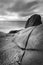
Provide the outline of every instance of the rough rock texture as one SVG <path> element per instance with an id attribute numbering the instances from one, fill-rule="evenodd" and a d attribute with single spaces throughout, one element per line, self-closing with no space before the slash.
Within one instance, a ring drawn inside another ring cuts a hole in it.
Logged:
<path id="1" fill-rule="evenodd" d="M 36 26 L 42 24 L 41 20 L 41 16 L 37 14 L 32 15 L 29 19 L 28 19 L 26 23 L 25 28 L 27 28 L 31 26 Z"/>
<path id="2" fill-rule="evenodd" d="M 36 26 L 25 28 L 27 29 L 21 30 L 21 31 L 17 33 L 12 35 L 10 34 L 9 36 L 3 37 L 1 38 L 0 36 L 0 65 L 43 65 L 43 24 L 40 25 L 36 27 Z"/>

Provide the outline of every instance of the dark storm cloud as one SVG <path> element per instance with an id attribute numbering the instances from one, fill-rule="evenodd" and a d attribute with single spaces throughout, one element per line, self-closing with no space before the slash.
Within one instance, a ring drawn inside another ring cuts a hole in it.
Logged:
<path id="1" fill-rule="evenodd" d="M 16 3 L 12 8 L 8 8 L 8 10 L 14 12 L 14 11 L 17 12 L 30 10 L 32 6 L 37 5 L 39 3 L 36 1 L 32 2 L 28 3 L 30 2 L 26 3 L 20 1 Z"/>
<path id="2" fill-rule="evenodd" d="M 40 2 L 42 2 L 42 0 L 41 1 L 39 0 L 0 0 L 0 16 L 1 14 L 4 15 L 8 15 L 8 13 L 12 14 L 13 13 L 17 13 L 17 14 L 22 17 L 25 16 L 23 17 L 30 15 L 34 13 L 34 11 L 33 10 L 38 8 L 39 1 Z M 11 13 L 10 13 L 10 12 L 11 12 Z"/>
<path id="3" fill-rule="evenodd" d="M 27 6 L 25 7 L 25 10 L 22 11 L 22 12 L 19 13 L 20 15 L 24 17 L 25 16 L 31 15 L 34 14 L 33 10 L 36 9 L 38 7 L 38 2 L 32 2 L 32 4 L 29 3 L 29 4 L 27 4 Z M 30 4 L 30 7 L 29 7 L 29 4 Z M 28 5 L 28 8 L 27 8 Z M 33 3 L 35 3 L 33 4 Z"/>
<path id="4" fill-rule="evenodd" d="M 31 7 L 38 4 L 38 2 L 34 0 L 27 0 L 26 2 L 25 0 L 0 0 L 0 13 L 2 13 L 2 14 L 4 13 L 5 14 L 7 13 L 5 11 L 8 11 L 8 12 L 17 12 L 17 13 L 20 13 L 21 16 L 23 12 L 25 12 L 24 15 L 26 15 L 26 13 L 30 11 Z M 4 12 L 2 13 L 2 11 Z M 21 12 L 21 13 L 20 12 Z"/>
<path id="5" fill-rule="evenodd" d="M 0 3 L 5 3 L 5 4 L 13 2 L 15 0 L 0 0 Z"/>

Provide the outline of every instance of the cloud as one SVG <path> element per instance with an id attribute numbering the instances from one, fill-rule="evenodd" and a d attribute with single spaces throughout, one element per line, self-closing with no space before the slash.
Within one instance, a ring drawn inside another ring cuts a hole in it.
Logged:
<path id="1" fill-rule="evenodd" d="M 25 0 L 27 1 L 23 0 L 0 0 L 0 9 L 6 10 L 5 9 L 9 11 L 15 12 L 16 11 L 17 12 L 25 10 L 36 4 L 37 4 L 37 2 L 33 0 Z M 34 2 L 31 2 L 32 1 Z"/>
<path id="2" fill-rule="evenodd" d="M 0 21 L 7 21 L 5 20 L 10 21 L 23 21 L 24 20 L 25 21 L 26 20 L 25 17 L 18 16 L 20 15 L 17 13 L 6 12 L 7 15 L 0 15 Z"/>
<path id="3" fill-rule="evenodd" d="M 16 20 L 20 19 L 24 19 L 25 17 L 24 18 L 22 14 L 27 15 L 27 14 L 24 14 L 27 13 L 27 10 L 29 13 L 28 9 L 32 8 L 30 7 L 37 3 L 38 2 L 33 2 L 35 0 L 32 0 L 32 1 L 31 3 L 31 0 L 27 0 L 28 1 L 22 0 L 0 0 L 0 17 L 1 15 L 0 20 L 6 20 L 9 19 L 10 20 L 13 19 L 11 20 L 18 19 Z M 11 18 L 12 19 L 10 19 L 10 18 Z M 25 11 L 25 12 L 24 12 L 24 11 Z"/>
<path id="4" fill-rule="evenodd" d="M 40 3 L 43 3 L 43 1 L 41 0 L 42 1 L 38 0 L 0 0 L 0 15 L 1 17 L 6 19 L 6 20 L 9 19 L 9 21 L 11 17 L 12 20 L 17 19 L 18 20 L 19 19 L 23 19 L 24 20 L 26 16 L 26 19 L 28 15 L 29 16 L 35 13 L 39 13 L 38 12 L 41 13 L 41 8 L 39 7 L 42 7 L 43 8 L 42 6 L 43 6 L 42 4 L 41 6 Z M 35 10 L 39 9 L 38 10 L 38 11 Z M 40 9 L 40 12 L 39 11 Z M 43 13 L 43 12 L 42 11 L 42 13 Z M 2 16 L 3 16 L 4 17 L 2 17 Z M 17 18 L 15 18 L 15 17 L 16 17 Z M 0 18 L 0 20 L 1 20 L 1 19 Z"/>
<path id="5" fill-rule="evenodd" d="M 10 8 L 10 7 L 6 10 L 14 12 L 15 10 L 15 12 L 19 12 L 22 11 L 20 12 L 26 11 L 31 9 L 31 7 L 37 5 L 39 3 L 36 1 L 32 2 L 28 3 L 30 2 L 26 3 L 25 3 L 21 1 L 17 2 L 13 7 Z"/>

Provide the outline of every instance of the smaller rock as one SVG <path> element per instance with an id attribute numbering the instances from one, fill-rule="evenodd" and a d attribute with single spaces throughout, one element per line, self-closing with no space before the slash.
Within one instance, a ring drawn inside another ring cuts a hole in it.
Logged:
<path id="1" fill-rule="evenodd" d="M 13 34 L 19 32 L 21 30 L 12 30 L 8 33 L 11 34 Z"/>
<path id="2" fill-rule="evenodd" d="M 29 19 L 28 19 L 26 23 L 25 28 L 32 26 L 36 26 L 42 24 L 41 20 L 41 16 L 37 14 L 32 15 Z"/>

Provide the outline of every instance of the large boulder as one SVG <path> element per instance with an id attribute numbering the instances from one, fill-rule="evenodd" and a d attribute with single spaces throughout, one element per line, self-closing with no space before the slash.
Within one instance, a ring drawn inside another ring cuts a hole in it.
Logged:
<path id="1" fill-rule="evenodd" d="M 37 14 L 32 15 L 29 19 L 28 19 L 26 23 L 25 28 L 32 26 L 36 26 L 42 24 L 41 20 L 41 16 Z"/>
<path id="2" fill-rule="evenodd" d="M 13 36 L 9 36 L 1 38 L 0 39 L 0 65 L 43 65 L 43 24 L 42 24 L 38 26 L 29 27 L 22 30 L 18 33 L 14 34 Z"/>

